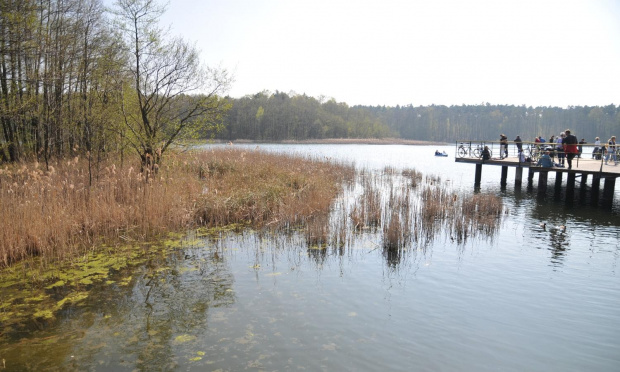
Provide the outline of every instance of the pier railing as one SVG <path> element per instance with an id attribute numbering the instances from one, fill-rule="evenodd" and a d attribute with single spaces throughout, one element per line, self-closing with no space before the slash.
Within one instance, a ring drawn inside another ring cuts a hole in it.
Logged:
<path id="1" fill-rule="evenodd" d="M 580 187 L 579 197 L 583 200 L 588 196 L 592 205 L 599 205 L 600 183 L 604 182 L 600 204 L 609 207 L 613 202 L 616 178 L 620 177 L 620 156 L 617 147 L 613 152 L 604 145 L 599 146 L 589 143 L 578 144 L 579 153 L 570 163 L 561 157 L 562 151 L 558 144 L 551 142 L 521 142 L 519 147 L 515 142 L 509 142 L 507 146 L 508 156 L 506 157 L 500 141 L 460 140 L 455 143 L 455 162 L 475 165 L 474 188 L 480 188 L 483 165 L 501 166 L 500 186 L 506 188 L 509 169 L 514 169 L 515 177 L 515 187 L 520 189 L 523 179 L 523 171 L 527 169 L 527 184 L 528 190 L 533 189 L 533 178 L 538 174 L 538 191 L 541 195 L 546 193 L 549 174 L 555 178 L 555 195 L 565 194 L 567 203 L 574 199 L 576 179 L 579 179 Z M 546 152 L 553 157 L 553 165 L 542 167 L 537 165 L 538 156 Z M 486 145 L 491 153 L 490 161 L 481 161 L 482 151 Z M 518 156 L 520 148 L 525 158 Z M 566 177 L 566 185 L 562 186 L 564 177 Z M 591 179 L 591 185 L 587 186 L 588 179 Z"/>
<path id="2" fill-rule="evenodd" d="M 500 141 L 462 140 L 458 140 L 455 144 L 455 158 L 468 158 L 473 159 L 482 157 L 482 150 L 488 145 L 492 160 L 504 158 L 504 154 L 500 154 L 501 149 L 501 145 Z M 613 162 L 615 153 L 615 162 L 620 162 L 620 145 L 616 147 L 615 151 L 608 151 L 605 143 L 598 146 L 592 143 L 578 144 L 579 153 L 577 157 L 581 158 L 598 160 L 604 162 L 609 152 L 609 161 Z M 554 158 L 562 151 L 558 148 L 558 144 L 551 142 L 534 142 L 522 141 L 520 147 L 524 154 L 525 158 L 529 158 L 532 161 L 536 161 L 545 151 L 549 151 L 551 157 Z M 514 141 L 509 141 L 507 147 L 508 153 L 508 157 L 518 158 L 519 152 L 519 146 Z"/>

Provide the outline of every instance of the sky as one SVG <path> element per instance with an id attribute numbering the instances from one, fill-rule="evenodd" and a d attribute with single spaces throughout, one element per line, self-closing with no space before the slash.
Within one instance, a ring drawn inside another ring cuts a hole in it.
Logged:
<path id="1" fill-rule="evenodd" d="M 475 105 L 484 103 L 535 106 L 586 106 L 620 105 L 620 0 L 355 0 L 170 0 L 167 11 L 161 19 L 161 26 L 171 26 L 171 34 L 194 43 L 201 52 L 201 59 L 207 66 L 224 68 L 233 74 L 235 80 L 227 94 L 236 98 L 264 91 L 294 93 L 344 102 L 350 105 Z"/>

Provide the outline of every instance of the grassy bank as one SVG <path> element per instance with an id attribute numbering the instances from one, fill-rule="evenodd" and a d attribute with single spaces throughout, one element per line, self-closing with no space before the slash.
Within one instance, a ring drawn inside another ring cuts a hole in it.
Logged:
<path id="1" fill-rule="evenodd" d="M 108 245 L 129 240 L 147 240 L 167 231 L 184 229 L 200 226 L 215 226 L 237 223 L 260 227 L 283 227 L 296 225 L 328 213 L 331 202 L 340 190 L 340 181 L 354 174 L 352 167 L 295 157 L 229 148 L 217 150 L 168 156 L 156 174 L 145 174 L 130 166 L 121 167 L 112 163 L 89 169 L 87 161 L 78 157 L 53 164 L 47 169 L 37 163 L 6 166 L 0 171 L 0 267 L 37 255 L 45 261 L 73 257 L 106 241 Z"/>

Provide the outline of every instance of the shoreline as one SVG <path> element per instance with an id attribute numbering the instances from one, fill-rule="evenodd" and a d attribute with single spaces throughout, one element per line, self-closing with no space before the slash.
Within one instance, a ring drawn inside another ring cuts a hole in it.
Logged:
<path id="1" fill-rule="evenodd" d="M 380 139 L 374 138 L 365 139 L 361 138 L 330 138 L 328 139 L 294 140 L 270 141 L 256 141 L 244 139 L 239 139 L 232 141 L 224 141 L 220 140 L 215 142 L 233 144 L 237 143 L 242 144 L 254 143 L 258 144 L 262 143 L 291 144 L 362 144 L 385 145 L 420 145 L 425 146 L 450 145 L 450 143 L 435 141 L 409 140 L 394 138 L 384 138 Z"/>

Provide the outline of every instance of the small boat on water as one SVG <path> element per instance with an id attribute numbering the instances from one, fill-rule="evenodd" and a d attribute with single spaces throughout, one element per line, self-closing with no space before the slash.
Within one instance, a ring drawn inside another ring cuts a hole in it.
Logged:
<path id="1" fill-rule="evenodd" d="M 435 156 L 446 157 L 449 155 L 444 151 L 442 152 L 437 151 L 435 152 Z"/>

